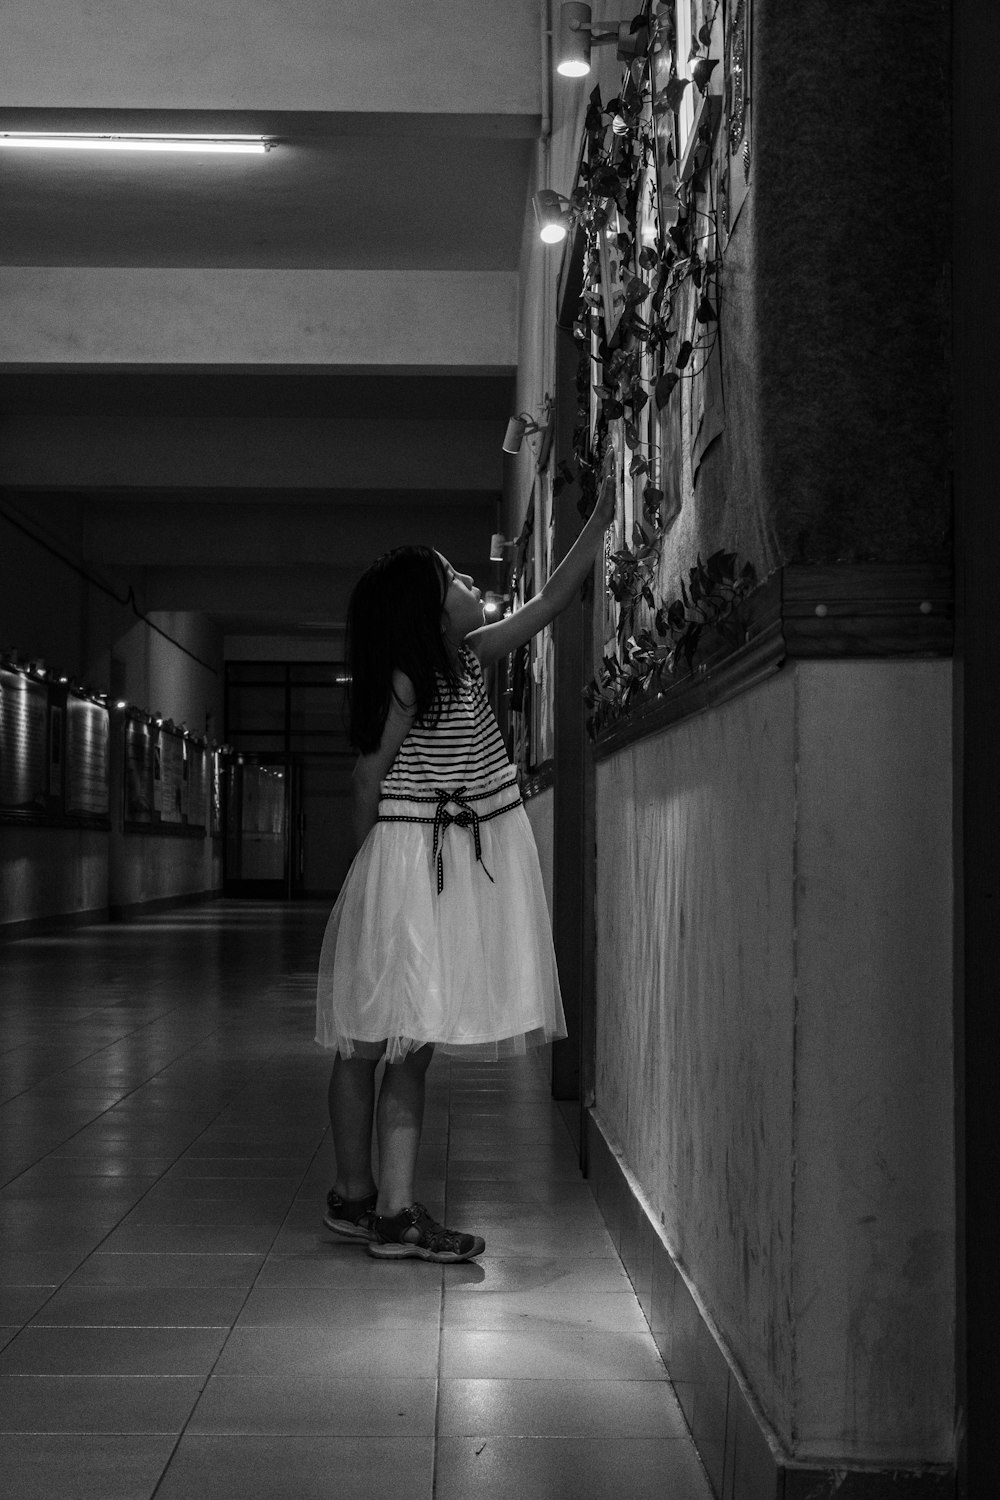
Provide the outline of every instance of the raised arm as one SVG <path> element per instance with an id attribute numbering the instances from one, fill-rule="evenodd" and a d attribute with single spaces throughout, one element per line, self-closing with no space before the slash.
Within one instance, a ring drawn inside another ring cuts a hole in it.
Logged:
<path id="1" fill-rule="evenodd" d="M 590 571 L 606 530 L 615 515 L 616 488 L 614 473 L 615 456 L 610 444 L 604 464 L 595 508 L 571 548 L 537 595 L 503 620 L 480 627 L 467 636 L 466 643 L 475 653 L 481 664 L 486 665 L 515 650 L 538 633 L 570 603 Z"/>

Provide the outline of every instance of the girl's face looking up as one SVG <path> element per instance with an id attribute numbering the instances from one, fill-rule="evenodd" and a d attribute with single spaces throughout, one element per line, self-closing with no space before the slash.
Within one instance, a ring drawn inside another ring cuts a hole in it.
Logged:
<path id="1" fill-rule="evenodd" d="M 485 618 L 482 596 L 470 575 L 457 573 L 448 561 L 438 553 L 446 579 L 443 603 L 443 610 L 446 617 L 445 634 L 448 641 L 459 646 L 471 632 L 483 625 Z"/>

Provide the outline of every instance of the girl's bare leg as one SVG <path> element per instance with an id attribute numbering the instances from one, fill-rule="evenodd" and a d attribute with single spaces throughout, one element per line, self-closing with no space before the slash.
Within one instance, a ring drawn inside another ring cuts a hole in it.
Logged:
<path id="1" fill-rule="evenodd" d="M 382 1216 L 393 1216 L 414 1202 L 414 1183 L 423 1116 L 426 1072 L 433 1053 L 433 1046 L 426 1045 L 397 1063 L 387 1064 L 378 1098 L 377 1119 L 380 1170 L 379 1194 L 376 1212 Z"/>
<path id="2" fill-rule="evenodd" d="M 375 1189 L 371 1158 L 375 1072 L 379 1061 L 357 1056 L 345 1060 L 339 1053 L 335 1059 L 329 1087 L 329 1109 L 337 1169 L 334 1188 L 343 1199 L 358 1200 L 368 1197 Z"/>

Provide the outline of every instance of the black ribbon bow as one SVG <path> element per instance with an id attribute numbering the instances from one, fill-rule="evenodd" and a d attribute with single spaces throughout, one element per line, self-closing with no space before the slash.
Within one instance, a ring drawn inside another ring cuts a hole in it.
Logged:
<path id="1" fill-rule="evenodd" d="M 443 837 L 445 830 L 452 825 L 472 830 L 476 858 L 491 882 L 496 883 L 482 859 L 480 828 L 480 818 L 472 805 L 464 798 L 465 787 L 461 786 L 453 791 L 442 791 L 438 796 L 433 825 L 432 857 L 436 862 L 438 895 L 443 891 Z M 456 814 L 448 811 L 447 803 L 455 803 L 460 809 Z"/>

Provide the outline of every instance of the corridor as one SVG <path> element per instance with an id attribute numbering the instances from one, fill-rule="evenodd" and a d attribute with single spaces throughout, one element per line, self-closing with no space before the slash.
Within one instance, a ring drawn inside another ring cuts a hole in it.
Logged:
<path id="1" fill-rule="evenodd" d="M 462 1267 L 380 1263 L 322 1229 L 322 1205 L 334 1171 L 324 1104 L 329 1061 L 312 1043 L 313 977 L 326 908 L 223 901 L 121 924 L 81 927 L 0 946 L 3 1035 L 0 1339 L 1 1492 L 10 1500 L 139 1500 L 368 1498 L 598 1500 L 625 1493 L 635 1500 L 710 1500 L 711 1493 L 631 1286 L 576 1163 L 569 1136 L 537 1059 L 489 1067 L 438 1059 L 431 1066 L 421 1192 L 432 1215 L 486 1236 L 486 1256 Z"/>

